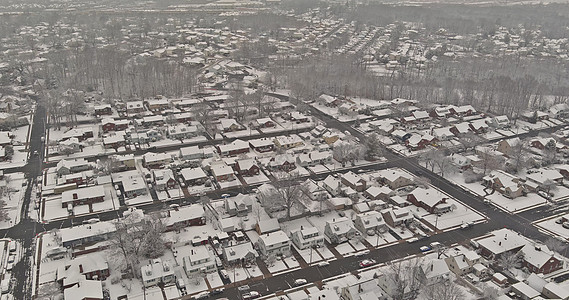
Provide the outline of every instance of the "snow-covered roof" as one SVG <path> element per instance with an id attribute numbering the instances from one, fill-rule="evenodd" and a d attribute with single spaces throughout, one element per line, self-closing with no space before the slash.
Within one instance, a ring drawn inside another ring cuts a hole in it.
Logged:
<path id="1" fill-rule="evenodd" d="M 181 176 L 187 181 L 190 180 L 202 178 L 207 178 L 207 176 L 203 169 L 199 167 L 195 167 L 197 168 L 185 168 L 180 171 Z"/>
<path id="2" fill-rule="evenodd" d="M 64 300 L 72 300 L 95 299 L 103 299 L 103 290 L 101 281 L 93 280 L 88 280 L 81 280 L 78 284 L 68 288 L 64 290 Z"/>
<path id="3" fill-rule="evenodd" d="M 275 232 L 264 234 L 259 236 L 259 240 L 263 242 L 263 244 L 267 247 L 277 244 L 285 242 L 290 242 L 290 240 L 286 234 L 286 233 L 281 230 Z"/>
<path id="4" fill-rule="evenodd" d="M 101 197 L 105 197 L 105 191 L 103 186 L 96 185 L 96 186 L 87 187 L 83 188 L 75 189 L 63 192 L 61 198 L 62 203 L 66 203 L 86 199 Z"/>
<path id="5" fill-rule="evenodd" d="M 523 237 L 514 231 L 504 228 L 492 232 L 492 235 L 483 239 L 477 240 L 480 246 L 488 250 L 494 254 L 499 254 L 513 250 L 517 248 L 521 248 L 529 242 Z"/>
<path id="6" fill-rule="evenodd" d="M 203 217 L 205 213 L 203 207 L 199 204 L 194 204 L 192 205 L 186 206 L 178 208 L 178 210 L 171 210 L 170 215 L 165 223 L 168 227 L 177 223 L 191 220 Z"/>
<path id="7" fill-rule="evenodd" d="M 62 243 L 64 243 L 78 240 L 83 238 L 87 239 L 91 237 L 97 236 L 108 233 L 114 232 L 116 229 L 115 225 L 109 222 L 98 222 L 98 223 L 86 225 L 79 225 L 74 227 L 64 228 L 60 229 L 59 234 L 60 234 Z"/>

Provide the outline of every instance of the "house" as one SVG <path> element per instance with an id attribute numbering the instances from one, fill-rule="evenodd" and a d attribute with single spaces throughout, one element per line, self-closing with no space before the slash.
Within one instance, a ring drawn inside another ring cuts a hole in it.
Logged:
<path id="1" fill-rule="evenodd" d="M 305 123 L 310 121 L 309 117 L 299 112 L 295 111 L 294 111 L 290 113 L 290 120 L 297 123 L 297 124 L 301 123 Z"/>
<path id="2" fill-rule="evenodd" d="M 249 144 L 249 143 L 239 139 L 237 139 L 232 142 L 228 144 L 222 145 L 218 145 L 217 148 L 220 155 L 225 157 L 236 156 L 243 153 L 247 153 L 250 151 Z"/>
<path id="3" fill-rule="evenodd" d="M 215 256 L 204 244 L 200 246 L 192 247 L 190 250 L 189 255 L 183 257 L 183 267 L 185 271 L 188 276 L 192 276 L 197 273 L 201 273 L 203 277 L 207 273 L 216 272 L 217 268 Z"/>
<path id="4" fill-rule="evenodd" d="M 290 254 L 290 250 L 291 242 L 288 236 L 281 230 L 275 232 L 264 234 L 259 236 L 257 243 L 259 249 L 262 256 L 266 257 L 275 256 L 287 256 Z"/>
<path id="5" fill-rule="evenodd" d="M 554 282 L 550 282 L 546 284 L 545 285 L 542 290 L 542 293 L 546 298 L 551 299 L 561 299 L 565 300 L 569 299 L 569 289 L 567 289 L 567 287 Z"/>
<path id="6" fill-rule="evenodd" d="M 409 206 L 411 203 L 409 202 L 404 198 L 398 195 L 394 195 L 389 197 L 387 202 L 397 207 L 401 208 Z"/>
<path id="7" fill-rule="evenodd" d="M 100 254 L 95 253 L 93 254 L 79 256 L 58 266 L 57 271 L 57 282 L 65 289 L 77 284 L 82 280 L 86 279 L 89 280 L 97 280 L 104 281 L 110 274 L 108 263 L 104 257 Z"/>
<path id="8" fill-rule="evenodd" d="M 224 197 L 224 207 L 226 211 L 229 216 L 245 216 L 252 211 L 252 206 L 255 201 L 257 201 L 255 196 L 248 194 L 241 194 L 241 193 L 233 197 Z"/>
<path id="9" fill-rule="evenodd" d="M 97 116 L 107 115 L 111 115 L 112 113 L 112 108 L 110 104 L 105 104 L 101 105 L 96 105 L 94 108 L 94 114 Z"/>
<path id="10" fill-rule="evenodd" d="M 224 132 L 232 132 L 242 130 L 246 128 L 240 124 L 234 119 L 221 119 L 220 122 L 220 129 Z"/>
<path id="11" fill-rule="evenodd" d="M 418 273 L 418 277 L 426 286 L 430 286 L 436 284 L 443 284 L 449 279 L 450 275 L 450 271 L 446 263 L 443 259 L 432 259 L 422 263 Z"/>
<path id="12" fill-rule="evenodd" d="M 81 151 L 83 147 L 83 144 L 79 142 L 80 141 L 76 138 L 70 138 L 63 141 L 58 142 L 58 152 L 63 154 L 66 153 L 76 153 Z"/>
<path id="13" fill-rule="evenodd" d="M 217 182 L 231 181 L 235 180 L 234 170 L 229 166 L 222 161 L 221 162 L 217 162 L 211 165 L 211 171 L 213 175 Z"/>
<path id="14" fill-rule="evenodd" d="M 316 248 L 324 246 L 324 236 L 320 233 L 316 227 L 310 227 L 304 228 L 302 225 L 298 230 L 291 231 L 291 239 L 293 244 L 299 249 Z"/>
<path id="15" fill-rule="evenodd" d="M 477 119 L 479 120 L 474 120 L 469 123 L 469 126 L 474 133 L 481 134 L 487 132 L 489 127 L 487 123 L 486 123 L 484 119 Z"/>
<path id="16" fill-rule="evenodd" d="M 474 266 L 480 263 L 481 259 L 480 255 L 478 255 L 474 250 L 470 250 L 460 254 L 447 257 L 445 260 L 450 271 L 460 276 L 469 273 L 473 271 Z"/>
<path id="17" fill-rule="evenodd" d="M 319 103 L 328 107 L 338 107 L 342 102 L 342 100 L 336 97 L 324 94 L 323 94 L 319 96 L 318 101 Z"/>
<path id="18" fill-rule="evenodd" d="M 153 170 L 152 172 L 154 183 L 155 189 L 158 191 L 162 191 L 175 188 L 177 184 L 175 177 L 172 170 L 170 169 L 166 169 L 162 170 Z"/>
<path id="19" fill-rule="evenodd" d="M 414 218 L 409 209 L 405 207 L 406 208 L 390 208 L 382 210 L 381 213 L 385 222 L 392 227 L 402 226 L 407 225 L 413 222 Z"/>
<path id="20" fill-rule="evenodd" d="M 526 175 L 526 181 L 524 184 L 528 189 L 533 190 L 543 190 L 547 192 L 551 189 L 551 185 L 550 187 L 549 184 L 553 185 L 562 184 L 564 177 L 559 171 L 550 169 L 544 169 L 542 168 L 533 173 Z"/>
<path id="21" fill-rule="evenodd" d="M 354 226 L 352 221 L 346 217 L 336 219 L 335 217 L 331 222 L 330 220 L 326 221 L 325 230 L 324 234 L 329 240 L 333 244 L 337 244 L 345 242 L 349 240 L 355 236 L 357 232 Z"/>
<path id="22" fill-rule="evenodd" d="M 280 136 L 275 138 L 274 140 L 274 144 L 275 144 L 277 148 L 286 149 L 291 149 L 296 147 L 300 147 L 304 145 L 304 142 L 301 137 L 295 134 L 291 134 L 293 135 L 285 136 Z"/>
<path id="23" fill-rule="evenodd" d="M 333 196 L 336 196 L 340 194 L 341 190 L 341 184 L 340 180 L 331 175 L 328 175 L 322 183 L 323 188 L 327 191 Z"/>
<path id="24" fill-rule="evenodd" d="M 148 99 L 144 101 L 150 111 L 157 112 L 167 109 L 170 107 L 170 103 L 168 99 L 164 98 L 160 98 L 156 99 Z"/>
<path id="25" fill-rule="evenodd" d="M 122 147 L 126 146 L 126 141 L 124 132 L 118 132 L 115 134 L 107 135 L 103 137 L 103 145 L 105 149 L 119 149 L 117 148 Z"/>
<path id="26" fill-rule="evenodd" d="M 198 146 L 188 146 L 190 147 L 186 147 L 180 148 L 179 153 L 179 157 L 180 159 L 185 161 L 203 159 L 204 157 L 204 150 L 199 148 Z"/>
<path id="27" fill-rule="evenodd" d="M 89 128 L 73 128 L 63 133 L 62 138 L 61 136 L 60 142 L 72 138 L 77 138 L 79 142 L 85 141 L 86 139 L 91 138 L 95 135 L 93 135 L 93 130 Z"/>
<path id="28" fill-rule="evenodd" d="M 63 291 L 63 295 L 65 300 L 101 300 L 105 299 L 103 292 L 103 282 L 95 280 L 90 280 L 82 279 L 71 287 L 67 288 Z"/>
<path id="29" fill-rule="evenodd" d="M 537 138 L 533 138 L 530 142 L 530 146 L 536 148 L 540 150 L 544 150 L 545 149 L 547 144 L 549 143 L 553 143 L 555 145 L 557 144 L 556 140 L 553 138 L 549 138 L 535 137 Z"/>
<path id="30" fill-rule="evenodd" d="M 124 190 L 124 194 L 126 198 L 130 199 L 139 196 L 146 195 L 148 192 L 145 181 L 141 177 L 137 175 L 138 176 L 126 176 L 122 178 L 121 184 Z"/>
<path id="31" fill-rule="evenodd" d="M 451 211 L 451 205 L 447 201 L 448 197 L 440 192 L 439 190 L 428 188 L 418 187 L 407 195 L 407 200 L 415 205 L 415 206 L 424 208 L 426 210 L 430 213 L 438 213 L 436 214 L 445 213 Z"/>
<path id="32" fill-rule="evenodd" d="M 261 118 L 256 120 L 255 119 L 256 126 L 254 127 L 261 128 L 271 128 L 276 126 L 275 122 L 270 118 Z"/>
<path id="33" fill-rule="evenodd" d="M 141 274 L 144 287 L 148 287 L 160 284 L 160 283 L 164 284 L 173 283 L 175 280 L 174 270 L 168 261 L 162 261 L 159 257 L 149 262 L 148 264 L 141 266 Z"/>
<path id="34" fill-rule="evenodd" d="M 476 110 L 470 105 L 464 105 L 462 106 L 452 106 L 449 108 L 449 112 L 452 114 L 460 116 L 468 116 L 472 115 L 476 113 Z"/>
<path id="35" fill-rule="evenodd" d="M 483 178 L 483 185 L 487 187 L 498 191 L 506 197 L 513 199 L 523 195 L 525 193 L 524 186 L 521 181 L 521 179 L 515 176 L 504 171 L 498 170 L 489 172 L 491 173 Z"/>
<path id="36" fill-rule="evenodd" d="M 143 160 L 142 158 L 143 166 L 144 166 L 151 169 L 161 168 L 171 163 L 172 159 L 172 158 L 169 154 L 163 153 L 156 153 L 148 152 L 143 155 Z"/>
<path id="37" fill-rule="evenodd" d="M 541 293 L 535 290 L 525 283 L 523 282 L 519 282 L 514 284 L 511 287 L 511 291 L 513 291 L 520 299 L 524 300 L 528 300 L 533 299 L 539 296 L 540 294 Z"/>
<path id="38" fill-rule="evenodd" d="M 107 133 L 113 131 L 121 131 L 126 130 L 129 126 L 131 121 L 127 120 L 117 120 L 110 118 L 106 118 L 101 121 L 101 127 L 104 133 Z"/>
<path id="39" fill-rule="evenodd" d="M 569 105 L 565 103 L 558 103 L 560 104 L 555 104 L 550 107 L 549 108 L 549 116 L 553 118 L 567 118 L 569 115 Z"/>
<path id="40" fill-rule="evenodd" d="M 88 170 L 91 168 L 91 164 L 84 159 L 80 159 L 68 160 L 64 159 L 59 161 L 56 166 L 56 172 L 58 176 L 67 175 L 67 174 L 76 173 Z"/>
<path id="41" fill-rule="evenodd" d="M 191 186 L 200 185 L 204 184 L 207 181 L 208 177 L 206 173 L 204 172 L 202 168 L 198 167 L 194 168 L 185 168 L 181 170 L 180 169 L 180 174 L 184 181 L 187 186 Z"/>
<path id="42" fill-rule="evenodd" d="M 517 147 L 520 145 L 521 141 L 518 136 L 514 138 L 501 140 L 498 144 L 497 151 L 502 152 L 505 156 L 509 157 L 514 153 L 515 149 L 515 147 Z"/>
<path id="43" fill-rule="evenodd" d="M 257 139 L 249 140 L 249 144 L 252 149 L 257 152 L 262 153 L 270 152 L 275 150 L 275 145 L 272 139 L 266 138 L 261 138 Z"/>
<path id="44" fill-rule="evenodd" d="M 205 225 L 206 221 L 204 208 L 199 204 L 192 204 L 192 205 L 181 207 L 176 210 L 169 210 L 167 219 L 165 222 L 166 227 L 170 230 L 190 226 L 198 226 Z"/>
<path id="45" fill-rule="evenodd" d="M 367 182 L 359 175 L 351 171 L 350 171 L 342 175 L 341 176 L 341 183 L 353 189 L 358 192 L 363 192 L 366 188 L 366 186 Z"/>
<path id="46" fill-rule="evenodd" d="M 341 299 L 350 300 L 383 300 L 389 298 L 384 291 L 380 286 L 378 282 L 378 278 L 363 278 L 355 282 L 351 282 L 347 285 L 341 287 Z M 312 299 L 318 299 L 316 298 L 309 298 Z M 325 299 L 328 300 L 327 296 Z"/>
<path id="47" fill-rule="evenodd" d="M 393 190 L 409 185 L 413 184 L 413 176 L 400 169 L 386 169 L 378 172 L 379 178 L 379 182 L 390 187 Z"/>
<path id="48" fill-rule="evenodd" d="M 492 127 L 499 129 L 504 129 L 509 127 L 510 125 L 510 121 L 506 115 L 500 115 L 502 116 L 497 116 L 487 119 L 486 122 Z"/>
<path id="49" fill-rule="evenodd" d="M 522 255 L 522 266 L 532 273 L 543 274 L 548 274 L 555 271 L 560 270 L 563 266 L 563 260 L 559 257 L 545 245 L 528 243 L 519 251 L 519 254 Z"/>
<path id="50" fill-rule="evenodd" d="M 142 101 L 130 101 L 126 103 L 126 106 L 127 114 L 131 115 L 134 114 L 138 114 L 144 112 L 145 110 L 144 106 Z"/>
<path id="51" fill-rule="evenodd" d="M 456 124 L 449 129 L 454 135 L 459 136 L 472 132 L 472 128 L 471 128 L 469 123 L 467 122 L 464 122 Z"/>
<path id="52" fill-rule="evenodd" d="M 0 146 L 4 147 L 12 144 L 12 140 L 11 133 L 9 132 L 4 131 L 0 131 Z"/>
<path id="53" fill-rule="evenodd" d="M 108 240 L 111 235 L 116 231 L 116 227 L 113 223 L 105 222 L 98 222 L 98 223 L 86 225 L 80 225 L 72 227 L 60 229 L 59 234 L 63 247 L 73 247 L 87 244 L 102 241 Z"/>
<path id="54" fill-rule="evenodd" d="M 173 126 L 168 126 L 166 133 L 167 137 L 170 139 L 179 140 L 188 139 L 196 136 L 198 132 L 198 130 L 197 126 L 191 125 L 182 124 L 178 124 Z"/>
<path id="55" fill-rule="evenodd" d="M 295 169 L 296 167 L 295 160 L 293 156 L 289 154 L 279 154 L 271 158 L 271 159 L 268 164 L 267 167 L 270 171 L 280 171 L 289 172 Z"/>
<path id="56" fill-rule="evenodd" d="M 104 202 L 105 194 L 104 186 L 100 186 L 96 185 L 98 186 L 93 186 L 77 189 L 66 191 L 63 192 L 61 198 L 62 208 L 68 208 L 73 207 L 79 205 L 91 205 L 95 203 Z"/>
<path id="57" fill-rule="evenodd" d="M 481 239 L 475 240 L 479 245 L 480 250 L 480 254 L 484 257 L 491 259 L 498 259 L 502 254 L 507 253 L 516 253 L 525 246 L 528 242 L 524 237 L 513 231 L 505 228 L 491 232 L 490 236 Z"/>
<path id="58" fill-rule="evenodd" d="M 257 251 L 253 247 L 252 242 L 246 242 L 235 245 L 223 247 L 222 256 L 226 263 L 231 265 L 232 264 L 241 264 L 249 262 L 254 262 L 259 255 Z"/>
<path id="59" fill-rule="evenodd" d="M 374 211 L 370 211 L 362 213 L 357 215 L 354 221 L 354 225 L 356 229 L 365 234 L 370 235 L 378 234 L 381 232 L 387 231 L 387 227 L 380 212 Z"/>
<path id="60" fill-rule="evenodd" d="M 268 233 L 275 232 L 281 230 L 280 223 L 279 225 L 278 219 L 274 218 L 269 218 L 267 219 L 263 219 L 258 221 L 255 227 L 256 232 L 260 235 Z"/>
<path id="61" fill-rule="evenodd" d="M 258 175 L 259 175 L 260 171 L 260 169 L 257 165 L 254 159 L 244 159 L 242 160 L 237 160 L 235 164 L 236 170 L 240 175 L 247 177 Z"/>

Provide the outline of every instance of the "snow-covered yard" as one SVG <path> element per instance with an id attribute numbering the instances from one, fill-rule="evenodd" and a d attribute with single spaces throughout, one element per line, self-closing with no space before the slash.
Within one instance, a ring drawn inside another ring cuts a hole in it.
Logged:
<path id="1" fill-rule="evenodd" d="M 510 199 L 505 197 L 501 194 L 497 192 L 496 193 L 486 196 L 486 199 L 490 200 L 492 205 L 495 205 L 501 209 L 511 213 L 517 213 L 546 204 L 546 200 L 540 196 L 534 193 L 530 193 L 525 196 L 521 196 L 514 199 Z"/>

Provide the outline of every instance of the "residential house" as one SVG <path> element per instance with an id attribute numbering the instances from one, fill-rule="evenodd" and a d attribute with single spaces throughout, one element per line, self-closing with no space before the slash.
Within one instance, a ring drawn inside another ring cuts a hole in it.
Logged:
<path id="1" fill-rule="evenodd" d="M 475 241 L 479 244 L 480 254 L 484 257 L 491 259 L 497 259 L 505 253 L 516 253 L 525 246 L 528 242 L 524 237 L 513 231 L 505 228 L 491 232 L 491 235 Z"/>
<path id="2" fill-rule="evenodd" d="M 108 240 L 116 230 L 115 224 L 108 222 L 97 222 L 99 223 L 84 225 L 80 225 L 72 227 L 67 228 L 63 228 L 59 230 L 59 235 L 61 239 L 62 246 L 67 248 L 74 247 L 97 242 Z"/>
<path id="3" fill-rule="evenodd" d="M 379 178 L 379 182 L 385 185 L 388 185 L 391 189 L 395 190 L 402 187 L 413 184 L 413 176 L 400 169 L 385 169 L 387 170 L 382 170 L 378 172 Z"/>
<path id="4" fill-rule="evenodd" d="M 200 185 L 204 184 L 207 181 L 208 177 L 206 173 L 204 172 L 202 168 L 198 167 L 194 168 L 185 168 L 181 170 L 180 169 L 180 174 L 184 181 L 187 186 L 191 186 Z"/>
<path id="5" fill-rule="evenodd" d="M 150 111 L 155 112 L 160 112 L 170 107 L 170 102 L 168 99 L 164 98 L 158 98 L 156 99 L 148 99 L 144 101 L 144 102 Z"/>
<path id="6" fill-rule="evenodd" d="M 436 284 L 444 284 L 450 277 L 450 271 L 448 267 L 446 262 L 442 259 L 432 259 L 426 261 L 422 263 L 418 273 L 418 277 L 425 285 L 430 286 Z"/>
<path id="7" fill-rule="evenodd" d="M 123 188 L 124 192 L 124 196 L 129 199 L 134 198 L 138 196 L 146 195 L 148 192 L 145 181 L 138 175 L 134 176 L 126 176 L 122 178 L 121 184 Z"/>
<path id="8" fill-rule="evenodd" d="M 449 108 L 449 112 L 452 114 L 463 117 L 472 115 L 476 113 L 476 110 L 470 105 L 465 105 L 461 106 L 452 106 Z"/>
<path id="9" fill-rule="evenodd" d="M 221 156 L 229 157 L 232 156 L 236 156 L 240 154 L 246 153 L 250 152 L 249 143 L 242 140 L 237 139 L 232 142 L 228 144 L 220 145 L 217 146 L 218 151 Z"/>
<path id="10" fill-rule="evenodd" d="M 244 159 L 242 160 L 237 160 L 235 164 L 236 171 L 242 176 L 248 177 L 253 176 L 259 175 L 260 171 L 260 169 L 257 165 L 254 159 Z"/>
<path id="11" fill-rule="evenodd" d="M 161 168 L 171 163 L 172 159 L 172 158 L 169 154 L 163 153 L 155 153 L 149 152 L 144 154 L 142 159 L 143 165 L 144 166 L 152 169 Z"/>
<path id="12" fill-rule="evenodd" d="M 515 149 L 520 145 L 521 141 L 518 136 L 514 138 L 507 139 L 501 140 L 498 144 L 497 151 L 502 152 L 505 156 L 509 157 L 513 154 L 514 154 L 516 150 Z"/>
<path id="13" fill-rule="evenodd" d="M 118 133 L 103 136 L 103 145 L 105 149 L 118 149 L 118 148 L 126 146 L 125 132 L 116 132 Z"/>
<path id="14" fill-rule="evenodd" d="M 83 147 L 83 144 L 79 142 L 80 141 L 76 138 L 70 138 L 63 141 L 58 142 L 58 152 L 62 154 L 69 153 L 76 153 L 82 151 Z"/>
<path id="15" fill-rule="evenodd" d="M 142 101 L 130 101 L 126 103 L 126 106 L 127 114 L 131 115 L 135 114 L 139 114 L 145 111 L 145 109 Z"/>
<path id="16" fill-rule="evenodd" d="M 260 235 L 257 242 L 258 248 L 262 256 L 266 257 L 275 256 L 287 256 L 290 254 L 290 250 L 291 242 L 288 236 L 281 230 L 274 232 Z"/>
<path id="17" fill-rule="evenodd" d="M 176 210 L 168 210 L 168 217 L 165 223 L 166 227 L 170 230 L 190 226 L 198 226 L 205 225 L 206 221 L 204 208 L 199 204 L 192 204 L 192 205 L 181 207 Z"/>
<path id="18" fill-rule="evenodd" d="M 257 251 L 253 247 L 252 242 L 245 242 L 239 244 L 223 247 L 222 256 L 226 263 L 231 265 L 232 264 L 241 264 L 250 262 L 254 262 L 259 255 Z"/>
<path id="19" fill-rule="evenodd" d="M 198 130 L 197 126 L 191 125 L 181 124 L 180 124 L 172 126 L 168 126 L 167 131 L 167 136 L 169 139 L 180 140 L 192 138 L 196 136 L 198 132 Z"/>
<path id="20" fill-rule="evenodd" d="M 293 156 L 289 154 L 279 154 L 272 157 L 267 166 L 268 169 L 274 172 L 275 171 L 280 171 L 289 172 L 295 169 L 296 167 L 295 160 Z"/>
<path id="21" fill-rule="evenodd" d="M 348 285 L 341 287 L 341 299 L 350 300 L 382 300 L 389 299 L 384 290 L 380 286 L 377 278 L 362 278 L 359 280 L 354 282 L 350 282 Z"/>
<path id="22" fill-rule="evenodd" d="M 461 276 L 472 272 L 475 265 L 480 263 L 481 257 L 475 252 L 471 250 L 460 254 L 447 257 L 445 260 L 450 271 L 454 273 L 459 276 Z"/>
<path id="23" fill-rule="evenodd" d="M 271 128 L 276 126 L 276 124 L 272 119 L 267 117 L 268 118 L 262 118 L 255 120 L 255 127 L 260 128 Z"/>
<path id="24" fill-rule="evenodd" d="M 151 260 L 149 264 L 141 266 L 141 274 L 144 287 L 148 287 L 160 284 L 166 284 L 175 282 L 175 277 L 173 268 L 168 261 L 163 261 L 159 258 Z"/>
<path id="25" fill-rule="evenodd" d="M 129 126 L 131 121 L 127 120 L 117 120 L 110 118 L 106 118 L 101 121 L 101 127 L 104 133 L 112 132 L 117 131 L 122 131 L 126 130 Z"/>
<path id="26" fill-rule="evenodd" d="M 447 201 L 448 197 L 439 191 L 435 189 L 428 188 L 418 187 L 407 195 L 407 200 L 415 205 L 415 206 L 423 208 L 430 213 L 438 213 L 436 214 L 445 213 L 451 211 L 451 205 Z"/>
<path id="27" fill-rule="evenodd" d="M 564 286 L 555 282 L 550 282 L 546 284 L 545 285 L 542 290 L 542 293 L 546 298 L 551 299 L 560 299 L 565 300 L 569 299 L 569 289 L 568 289 Z"/>
<path id="28" fill-rule="evenodd" d="M 486 120 L 487 123 L 492 127 L 499 129 L 504 129 L 509 127 L 510 125 L 510 121 L 506 115 L 500 115 L 502 116 L 497 116 L 487 119 Z"/>
<path id="29" fill-rule="evenodd" d="M 275 145 L 272 139 L 266 138 L 261 138 L 257 139 L 249 140 L 249 144 L 251 148 L 257 152 L 262 153 L 270 152 L 275 150 Z"/>
<path id="30" fill-rule="evenodd" d="M 281 230 L 280 223 L 279 225 L 278 219 L 274 218 L 269 218 L 267 219 L 263 219 L 258 221 L 255 227 L 256 232 L 260 235 L 268 233 L 275 232 Z"/>
<path id="31" fill-rule="evenodd" d="M 522 266 L 528 269 L 529 272 L 540 274 L 548 274 L 552 272 L 556 271 L 562 268 L 564 263 L 563 259 L 556 254 L 552 251 L 545 245 L 528 243 L 520 249 L 519 253 L 522 257 Z"/>
<path id="32" fill-rule="evenodd" d="M 533 173 L 526 175 L 525 187 L 532 191 L 538 190 L 542 190 L 549 193 L 552 188 L 553 190 L 555 185 L 562 184 L 564 177 L 559 171 L 550 169 L 544 169 L 542 168 Z"/>
<path id="33" fill-rule="evenodd" d="M 165 122 L 164 116 L 160 115 L 152 115 L 150 116 L 146 116 L 142 118 L 142 120 L 141 125 L 147 128 L 151 128 L 149 127 L 155 128 L 161 126 L 162 126 L 166 123 Z"/>
<path id="34" fill-rule="evenodd" d="M 158 191 L 162 191 L 175 188 L 177 184 L 175 177 L 171 169 L 165 169 L 161 170 L 154 170 L 152 171 L 155 188 Z"/>
<path id="35" fill-rule="evenodd" d="M 356 229 L 365 234 L 370 235 L 379 234 L 379 232 L 383 232 L 387 231 L 387 227 L 380 212 L 374 211 L 369 211 L 367 212 L 361 213 L 357 215 L 354 221 L 354 225 Z"/>
<path id="36" fill-rule="evenodd" d="M 371 200 L 377 200 L 381 199 L 385 201 L 388 201 L 390 197 L 395 195 L 395 192 L 387 186 L 378 187 L 376 186 L 372 186 L 368 188 L 363 192 L 364 197 L 365 197 Z"/>
<path id="37" fill-rule="evenodd" d="M 414 218 L 410 211 L 407 207 L 402 208 L 390 208 L 382 210 L 381 213 L 385 222 L 392 227 L 404 226 L 413 223 Z"/>
<path id="38" fill-rule="evenodd" d="M 536 298 L 540 296 L 540 292 L 539 292 L 532 288 L 530 286 L 523 282 L 519 282 L 514 284 L 511 286 L 511 291 L 515 293 L 518 298 L 524 300 L 528 300 Z"/>
<path id="39" fill-rule="evenodd" d="M 95 280 L 90 280 L 82 279 L 74 285 L 68 288 L 63 291 L 63 298 L 66 300 L 101 300 L 105 299 L 103 292 L 103 282 Z"/>
<path id="40" fill-rule="evenodd" d="M 104 104 L 102 105 L 96 105 L 94 108 L 94 113 L 96 116 L 111 115 L 112 113 L 112 109 L 110 104 Z"/>
<path id="41" fill-rule="evenodd" d="M 239 193 L 239 194 L 233 197 L 224 197 L 224 207 L 226 211 L 229 216 L 245 216 L 252 211 L 252 204 L 256 201 L 256 197 L 249 194 L 243 194 Z"/>
<path id="42" fill-rule="evenodd" d="M 98 186 L 93 186 L 71 190 L 63 192 L 61 198 L 62 208 L 66 208 L 70 209 L 70 205 L 72 207 L 79 205 L 91 205 L 95 203 L 104 202 L 105 194 L 104 186 L 100 186 L 96 185 Z"/>
<path id="43" fill-rule="evenodd" d="M 202 274 L 203 277 L 207 273 L 216 272 L 217 270 L 215 255 L 209 250 L 207 246 L 203 245 L 201 246 L 192 247 L 188 255 L 183 257 L 183 267 L 185 271 L 188 276 L 192 276 L 197 273 Z"/>
<path id="44" fill-rule="evenodd" d="M 544 150 L 545 149 L 547 144 L 550 143 L 557 145 L 557 143 L 555 139 L 553 138 L 549 138 L 535 137 L 537 138 L 533 138 L 530 142 L 530 146 L 536 148 L 540 150 Z"/>
<path id="45" fill-rule="evenodd" d="M 67 174 L 76 173 L 88 170 L 91 168 L 91 164 L 84 159 L 81 158 L 79 159 L 68 160 L 64 159 L 59 161 L 56 166 L 56 172 L 58 176 L 67 175 Z"/>
<path id="46" fill-rule="evenodd" d="M 498 191 L 506 197 L 513 199 L 523 195 L 525 193 L 524 186 L 520 178 L 501 170 L 494 170 L 488 175 L 483 178 L 483 184 L 487 187 Z"/>
<path id="47" fill-rule="evenodd" d="M 243 130 L 246 128 L 234 119 L 221 119 L 220 122 L 220 129 L 224 132 L 231 132 Z"/>
<path id="48" fill-rule="evenodd" d="M 366 186 L 367 182 L 359 175 L 351 171 L 341 175 L 341 183 L 353 189 L 358 192 L 363 192 L 366 188 Z"/>
<path id="49" fill-rule="evenodd" d="M 57 269 L 57 282 L 65 289 L 77 284 L 82 280 L 97 280 L 104 281 L 110 274 L 109 267 L 107 262 L 103 255 L 94 253 L 94 254 L 79 256 L 74 259 L 59 265 Z"/>
<path id="50" fill-rule="evenodd" d="M 341 190 L 341 184 L 340 180 L 335 177 L 331 175 L 328 175 L 322 183 L 323 188 L 327 191 L 333 196 L 337 196 L 340 194 Z"/>
<path id="51" fill-rule="evenodd" d="M 337 244 L 345 242 L 349 240 L 355 236 L 357 232 L 354 226 L 352 221 L 346 217 L 339 218 L 334 218 L 331 222 L 330 220 L 326 221 L 325 230 L 324 234 L 328 237 L 329 241 L 333 244 Z"/>
<path id="52" fill-rule="evenodd" d="M 235 178 L 234 170 L 224 162 L 220 161 L 221 162 L 215 162 L 210 166 L 211 170 L 212 173 L 217 182 L 233 181 Z"/>
<path id="53" fill-rule="evenodd" d="M 304 143 L 301 137 L 295 134 L 291 134 L 293 135 L 285 136 L 281 136 L 277 137 L 274 139 L 274 143 L 278 148 L 285 149 L 291 149 L 296 147 L 300 147 L 304 145 Z"/>
<path id="54" fill-rule="evenodd" d="M 324 236 L 320 233 L 316 227 L 312 227 L 304 228 L 302 225 L 298 230 L 291 231 L 291 239 L 293 244 L 299 249 L 316 248 L 324 246 Z"/>
<path id="55" fill-rule="evenodd" d="M 297 124 L 301 123 L 305 123 L 310 121 L 309 117 L 299 112 L 295 111 L 294 111 L 290 113 L 290 120 L 297 123 Z"/>

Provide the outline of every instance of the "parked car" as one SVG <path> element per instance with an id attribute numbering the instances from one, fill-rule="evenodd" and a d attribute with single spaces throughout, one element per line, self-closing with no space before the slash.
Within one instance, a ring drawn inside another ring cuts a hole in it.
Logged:
<path id="1" fill-rule="evenodd" d="M 377 263 L 376 262 L 376 261 L 372 259 L 366 259 L 359 262 L 359 267 L 362 268 L 371 266 Z"/>
<path id="2" fill-rule="evenodd" d="M 554 222 L 557 224 L 563 224 L 564 221 L 563 218 L 559 218 Z"/>
<path id="3" fill-rule="evenodd" d="M 329 266 L 329 262 L 325 261 L 321 262 L 320 261 L 317 265 L 318 267 L 322 267 Z"/>
<path id="4" fill-rule="evenodd" d="M 418 241 L 420 240 L 416 237 L 414 237 L 407 240 L 408 243 L 413 243 Z"/>
<path id="5" fill-rule="evenodd" d="M 305 279 L 296 279 L 293 284 L 295 286 L 299 286 L 307 284 L 307 280 Z"/>
<path id="6" fill-rule="evenodd" d="M 569 229 L 569 222 L 563 222 L 562 226 L 567 229 Z"/>
<path id="7" fill-rule="evenodd" d="M 427 252 L 433 249 L 429 246 L 423 246 L 419 248 L 421 252 Z"/>
<path id="8" fill-rule="evenodd" d="M 206 291 L 202 292 L 201 292 L 196 295 L 193 296 L 193 299 L 197 300 L 201 299 L 205 299 L 209 297 L 210 295 L 210 293 Z"/>
<path id="9" fill-rule="evenodd" d="M 251 288 L 247 285 L 241 285 L 243 286 L 239 286 L 238 289 L 240 291 L 247 291 Z"/>
<path id="10" fill-rule="evenodd" d="M 254 299 L 260 297 L 260 293 L 259 293 L 255 291 L 251 291 L 243 294 L 242 297 L 243 300 Z"/>
<path id="11" fill-rule="evenodd" d="M 224 288 L 219 288 L 215 289 L 211 291 L 211 295 L 216 295 L 220 294 L 224 292 Z"/>

